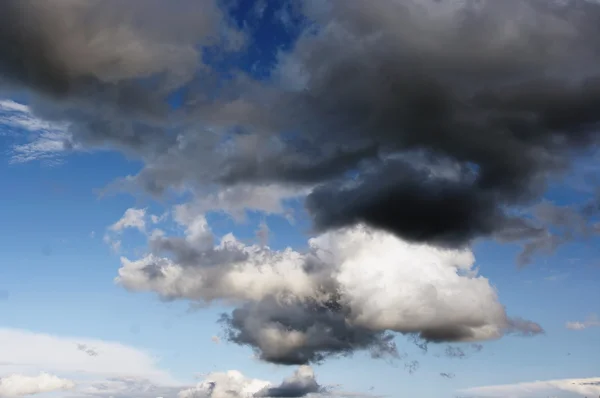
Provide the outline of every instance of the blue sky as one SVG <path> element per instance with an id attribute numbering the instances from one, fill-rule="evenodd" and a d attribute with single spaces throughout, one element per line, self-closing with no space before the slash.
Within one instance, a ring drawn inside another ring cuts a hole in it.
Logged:
<path id="1" fill-rule="evenodd" d="M 48 105 L 29 88 L 8 91 L 0 100 L 0 175 L 5 188 L 0 195 L 0 213 L 4 234 L 0 244 L 4 266 L 0 267 L 0 396 L 112 397 L 249 397 L 290 377 L 315 379 L 324 390 L 307 392 L 309 396 L 420 397 L 571 397 L 600 395 L 600 318 L 600 266 L 597 236 L 569 240 L 550 253 L 535 255 L 527 266 L 517 267 L 520 245 L 481 238 L 466 249 L 440 253 L 426 244 L 413 246 L 385 231 L 315 232 L 302 202 L 314 185 L 272 184 L 208 188 L 201 176 L 203 163 L 193 163 L 171 147 L 173 155 L 124 149 L 117 140 L 99 145 L 79 131 L 75 120 L 55 121 Z M 424 311 L 438 311 L 435 320 L 460 318 L 467 308 L 501 314 L 485 327 L 496 328 L 500 322 L 522 318 L 540 325 L 544 332 L 527 336 L 516 326 L 512 333 L 479 331 L 483 339 L 429 343 L 425 353 L 404 333 L 393 333 L 398 354 L 375 359 L 363 348 L 346 357 L 334 357 L 302 367 L 277 364 L 258 356 L 249 346 L 228 341 L 218 318 L 263 294 L 279 282 L 301 296 L 307 274 L 284 268 L 314 249 L 319 254 L 330 249 L 339 263 L 332 262 L 353 299 L 368 301 L 361 279 L 381 285 L 370 293 L 383 301 L 354 306 L 385 325 L 387 311 Z M 240 29 L 247 43 L 240 49 L 205 61 L 218 72 L 242 71 L 257 82 L 276 84 L 282 53 L 290 53 L 307 25 L 307 15 L 298 15 L 290 2 L 238 1 L 228 8 L 229 29 Z M 268 273 L 268 279 L 252 269 L 220 264 L 226 274 L 211 285 L 203 281 L 214 268 L 201 275 L 172 249 L 172 256 L 149 257 L 153 245 L 185 243 L 197 248 L 208 243 L 207 257 L 214 247 L 227 247 L 228 239 Z M 588 201 L 592 184 L 582 179 L 597 170 L 593 145 L 588 156 L 579 155 L 567 178 L 553 182 L 541 198 L 561 207 Z M 185 188 L 179 191 L 176 183 L 162 198 L 138 186 L 145 170 L 174 163 L 183 176 Z M 194 85 L 181 86 L 167 98 L 172 111 L 193 111 Z M 420 289 L 431 288 L 452 295 L 445 311 L 420 301 Z M 173 278 L 163 283 L 146 276 L 136 264 L 153 265 L 154 260 Z M 222 125 L 208 127 L 215 110 L 192 115 L 196 128 L 224 129 Z M 229 296 L 211 292 L 220 283 L 230 288 Z M 206 158 L 206 170 L 211 171 L 211 153 L 198 153 L 198 159 Z M 388 263 L 407 271 L 393 271 Z M 115 135 L 124 134 L 113 124 Z M 209 389 L 214 380 L 219 390 Z"/>

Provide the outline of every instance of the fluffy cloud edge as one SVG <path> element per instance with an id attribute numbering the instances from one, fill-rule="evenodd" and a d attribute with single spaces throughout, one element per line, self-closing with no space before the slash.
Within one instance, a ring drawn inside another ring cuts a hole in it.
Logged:
<path id="1" fill-rule="evenodd" d="M 13 374 L 6 376 L 0 378 L 0 397 L 5 398 L 13 398 L 34 395 L 51 392 L 60 391 L 73 390 L 76 385 L 73 381 L 61 378 L 51 374 L 43 372 L 36 376 L 31 376 L 20 374 Z"/>

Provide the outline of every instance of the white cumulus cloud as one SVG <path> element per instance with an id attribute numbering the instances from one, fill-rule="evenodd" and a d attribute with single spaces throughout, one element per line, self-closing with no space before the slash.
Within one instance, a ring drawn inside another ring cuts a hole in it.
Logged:
<path id="1" fill-rule="evenodd" d="M 18 374 L 14 374 L 4 377 L 0 377 L 0 397 L 12 398 L 63 390 L 69 390 L 75 388 L 75 383 L 69 380 L 60 378 L 56 376 L 45 373 L 41 373 L 36 376 L 29 376 Z"/>
<path id="2" fill-rule="evenodd" d="M 133 228 L 137 229 L 142 232 L 144 232 L 146 227 L 146 223 L 145 219 L 146 215 L 146 209 L 129 208 L 125 212 L 123 216 L 119 220 L 109 227 L 110 231 L 119 232 L 128 228 Z"/>

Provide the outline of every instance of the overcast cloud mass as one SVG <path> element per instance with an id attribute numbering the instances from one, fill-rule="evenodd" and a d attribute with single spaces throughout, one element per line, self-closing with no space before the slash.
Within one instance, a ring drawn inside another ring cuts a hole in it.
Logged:
<path id="1" fill-rule="evenodd" d="M 110 145 L 143 157 L 147 166 L 132 180 L 155 195 L 171 188 L 205 190 L 210 187 L 276 183 L 286 186 L 312 188 L 305 203 L 318 231 L 364 223 L 390 232 L 409 241 L 459 247 L 481 237 L 549 244 L 545 226 L 510 209 L 526 209 L 542 196 L 548 180 L 567 171 L 573 156 L 596 147 L 599 86 L 596 70 L 600 5 L 589 0 L 552 1 L 530 0 L 488 1 L 382 1 L 375 4 L 357 0 L 303 1 L 296 11 L 307 17 L 307 27 L 290 51 L 281 52 L 268 80 L 256 80 L 242 70 L 231 70 L 232 78 L 222 82 L 214 60 L 242 50 L 248 44 L 224 11 L 210 0 L 196 1 L 178 0 L 176 7 L 160 2 L 55 0 L 51 2 L 4 1 L 0 37 L 0 72 L 6 88 L 21 87 L 39 95 L 34 107 L 41 115 L 71 123 L 72 138 L 65 145 Z M 174 92 L 183 93 L 181 105 L 174 108 L 169 100 Z M 220 55 L 209 58 L 203 48 Z"/>

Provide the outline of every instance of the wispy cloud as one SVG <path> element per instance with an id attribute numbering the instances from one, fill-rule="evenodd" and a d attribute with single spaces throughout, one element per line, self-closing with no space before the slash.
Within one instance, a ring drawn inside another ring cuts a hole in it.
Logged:
<path id="1" fill-rule="evenodd" d="M 592 314 L 587 317 L 585 321 L 571 321 L 566 323 L 566 328 L 572 330 L 583 330 L 592 327 L 600 327 L 600 318 L 596 314 Z"/>
<path id="2" fill-rule="evenodd" d="M 547 282 L 557 282 L 568 278 L 571 275 L 568 273 L 554 273 L 554 274 L 544 277 L 544 280 Z"/>
<path id="3" fill-rule="evenodd" d="M 595 378 L 567 379 L 529 382 L 504 385 L 478 387 L 461 390 L 460 393 L 465 394 L 471 397 L 491 397 L 532 398 L 554 396 L 560 394 L 568 393 L 583 396 L 596 396 L 600 395 L 600 376 Z"/>
<path id="4" fill-rule="evenodd" d="M 68 129 L 68 125 L 64 123 L 53 123 L 47 122 L 34 116 L 27 106 L 10 100 L 0 101 L 0 135 L 10 138 L 12 141 L 7 152 L 10 163 L 25 163 L 33 161 L 42 161 L 48 165 L 55 165 L 61 163 L 65 154 L 70 151 L 82 149 L 73 144 L 71 135 Z"/>
<path id="5" fill-rule="evenodd" d="M 157 367 L 157 360 L 149 354 L 141 350 L 115 342 L 73 337 L 51 335 L 24 330 L 0 328 L 0 351 L 2 355 L 2 364 L 0 364 L 0 375 L 15 374 L 28 374 L 48 371 L 57 374 L 63 373 L 70 374 L 76 372 L 83 375 L 113 377 L 137 377 L 150 378 L 158 382 L 172 383 L 173 379 L 168 372 L 162 370 Z M 84 347 L 88 350 L 91 346 L 97 355 L 92 355 L 80 349 Z"/>

